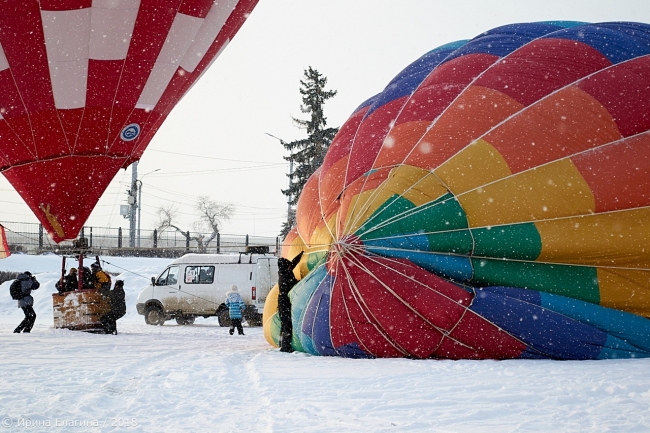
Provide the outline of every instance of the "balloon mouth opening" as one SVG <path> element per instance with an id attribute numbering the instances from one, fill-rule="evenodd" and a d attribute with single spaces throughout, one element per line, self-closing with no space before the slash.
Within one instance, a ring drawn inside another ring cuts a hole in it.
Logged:
<path id="1" fill-rule="evenodd" d="M 350 254 L 358 254 L 364 251 L 364 246 L 358 237 L 351 235 L 347 235 L 333 243 L 330 249 L 330 255 L 332 260 L 341 260 Z"/>

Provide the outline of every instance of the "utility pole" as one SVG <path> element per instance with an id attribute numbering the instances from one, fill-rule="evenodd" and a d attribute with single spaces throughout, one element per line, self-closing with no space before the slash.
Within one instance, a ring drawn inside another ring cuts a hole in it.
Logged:
<path id="1" fill-rule="evenodd" d="M 129 247 L 134 248 L 136 244 L 135 242 L 136 238 L 136 220 L 137 216 L 136 212 L 138 208 L 137 195 L 138 188 L 137 181 L 137 170 L 138 162 L 136 161 L 131 164 L 132 170 L 132 176 L 131 189 L 129 192 L 129 196 L 128 200 L 130 207 L 130 213 L 129 218 L 130 222 L 129 235 Z"/>

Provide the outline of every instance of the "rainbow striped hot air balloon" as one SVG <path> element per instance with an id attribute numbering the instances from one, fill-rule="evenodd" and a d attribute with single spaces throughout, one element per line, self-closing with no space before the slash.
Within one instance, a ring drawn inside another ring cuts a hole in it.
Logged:
<path id="1" fill-rule="evenodd" d="M 505 358 L 592 359 L 650 357 L 650 57 L 650 26 L 644 24 L 551 22 L 508 25 L 490 30 L 469 41 L 460 41 L 434 49 L 404 69 L 381 93 L 363 103 L 340 129 L 320 169 L 308 180 L 297 209 L 297 229 L 287 237 L 283 256 L 290 258 L 303 249 L 307 251 L 300 270 L 302 281 L 292 290 L 293 348 L 313 354 L 358 357 L 402 357 L 462 359 Z M 271 294 L 264 317 L 268 342 L 277 344 L 279 328 Z"/>

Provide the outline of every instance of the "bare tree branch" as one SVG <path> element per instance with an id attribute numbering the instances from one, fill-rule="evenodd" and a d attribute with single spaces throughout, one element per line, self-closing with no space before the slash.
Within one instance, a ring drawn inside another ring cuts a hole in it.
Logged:
<path id="1" fill-rule="evenodd" d="M 157 213 L 158 219 L 154 226 L 157 231 L 158 237 L 163 232 L 171 227 L 172 221 L 177 218 L 178 212 L 174 205 L 163 205 L 157 209 Z"/>
<path id="2" fill-rule="evenodd" d="M 194 236 L 173 223 L 178 215 L 178 211 L 173 205 L 160 207 L 157 212 L 159 218 L 156 224 L 156 228 L 159 234 L 166 229 L 173 228 L 183 236 L 187 240 L 196 242 L 200 252 L 206 252 L 209 244 L 217 237 L 221 223 L 229 219 L 234 211 L 234 207 L 230 204 L 222 204 L 214 200 L 207 196 L 202 196 L 197 199 L 195 208 L 200 218 L 192 224 Z M 206 233 L 210 233 L 206 240 Z"/>

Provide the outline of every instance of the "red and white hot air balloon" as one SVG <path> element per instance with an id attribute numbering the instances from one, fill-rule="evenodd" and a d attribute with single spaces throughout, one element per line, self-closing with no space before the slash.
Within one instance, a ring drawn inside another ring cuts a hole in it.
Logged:
<path id="1" fill-rule="evenodd" d="M 0 170 L 23 198 L 56 242 L 75 238 L 102 194 L 118 170 L 138 160 L 170 111 L 211 64 L 240 28 L 256 4 L 255 0 L 0 0 Z"/>

